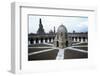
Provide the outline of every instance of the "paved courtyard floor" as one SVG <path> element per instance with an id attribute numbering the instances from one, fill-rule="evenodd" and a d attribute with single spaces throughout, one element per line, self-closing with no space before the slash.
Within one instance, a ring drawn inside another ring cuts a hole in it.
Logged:
<path id="1" fill-rule="evenodd" d="M 28 50 L 28 59 L 29 61 L 38 60 L 56 60 L 71 59 L 78 59 L 83 58 L 81 59 L 85 58 L 88 58 L 88 44 L 86 43 L 81 43 L 73 45 L 69 47 L 63 49 L 59 48 L 53 47 L 53 44 L 45 43 L 47 44 L 39 44 L 33 45 L 29 45 Z"/>

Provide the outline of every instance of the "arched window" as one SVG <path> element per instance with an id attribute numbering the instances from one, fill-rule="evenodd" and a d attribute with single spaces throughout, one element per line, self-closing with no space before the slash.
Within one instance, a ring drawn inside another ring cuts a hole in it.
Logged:
<path id="1" fill-rule="evenodd" d="M 61 31 L 61 36 L 63 36 L 63 33 Z"/>

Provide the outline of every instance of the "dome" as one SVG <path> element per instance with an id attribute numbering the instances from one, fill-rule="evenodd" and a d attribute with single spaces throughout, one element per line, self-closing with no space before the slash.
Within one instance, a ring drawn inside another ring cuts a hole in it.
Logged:
<path id="1" fill-rule="evenodd" d="M 58 28 L 57 33 L 62 33 L 60 32 L 64 33 L 67 33 L 67 30 L 65 26 L 64 25 L 60 25 Z"/>

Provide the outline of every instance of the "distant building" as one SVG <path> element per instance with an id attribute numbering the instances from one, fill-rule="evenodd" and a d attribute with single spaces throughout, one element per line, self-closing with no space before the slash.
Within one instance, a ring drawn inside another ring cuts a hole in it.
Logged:
<path id="1" fill-rule="evenodd" d="M 55 33 L 51 30 L 50 29 L 49 34 L 53 34 Z"/>

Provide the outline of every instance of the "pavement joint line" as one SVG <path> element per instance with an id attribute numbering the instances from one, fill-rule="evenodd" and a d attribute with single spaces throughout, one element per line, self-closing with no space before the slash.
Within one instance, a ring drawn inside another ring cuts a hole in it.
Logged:
<path id="1" fill-rule="evenodd" d="M 53 46 L 53 44 L 47 43 L 42 43 L 48 45 Z"/>
<path id="2" fill-rule="evenodd" d="M 80 45 L 82 46 L 70 46 L 73 47 L 89 47 L 85 45 Z"/>
<path id="3" fill-rule="evenodd" d="M 51 51 L 55 49 L 45 49 L 47 50 L 43 50 L 36 52 L 29 53 L 28 55 L 32 55 L 41 53 Z"/>
<path id="4" fill-rule="evenodd" d="M 78 43 L 73 44 L 75 45 L 84 43 L 88 43 L 86 42 L 82 42 Z"/>
<path id="5" fill-rule="evenodd" d="M 51 45 L 47 47 L 37 47 L 39 46 L 35 47 L 28 47 L 31 48 L 46 48 L 50 47 L 50 48 L 54 45 L 49 43 L 48 43 L 44 43 L 42 44 Z"/>
<path id="6" fill-rule="evenodd" d="M 51 47 L 27 47 L 30 48 L 53 48 Z"/>
<path id="7" fill-rule="evenodd" d="M 30 48 L 49 48 L 56 49 L 60 49 L 56 47 L 27 47 Z"/>
<path id="8" fill-rule="evenodd" d="M 70 49 L 81 52 L 86 53 L 88 53 L 88 51 L 84 50 L 77 49 L 72 47 L 68 47 L 68 49 Z"/>

